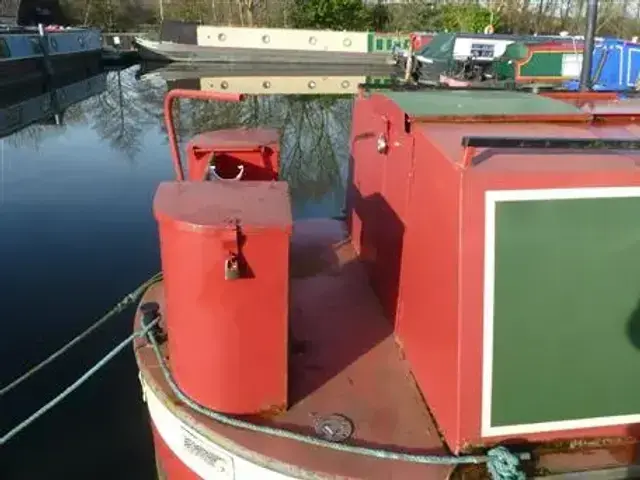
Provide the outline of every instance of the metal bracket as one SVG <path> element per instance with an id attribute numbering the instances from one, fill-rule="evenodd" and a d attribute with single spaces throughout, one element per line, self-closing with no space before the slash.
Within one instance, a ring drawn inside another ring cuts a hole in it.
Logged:
<path id="1" fill-rule="evenodd" d="M 221 177 L 217 174 L 215 165 L 210 165 L 209 168 L 209 172 L 210 176 L 213 176 L 215 180 L 224 181 L 236 181 L 241 180 L 244 173 L 244 165 L 239 165 L 238 168 L 238 172 L 236 176 L 232 178 L 225 178 Z"/>

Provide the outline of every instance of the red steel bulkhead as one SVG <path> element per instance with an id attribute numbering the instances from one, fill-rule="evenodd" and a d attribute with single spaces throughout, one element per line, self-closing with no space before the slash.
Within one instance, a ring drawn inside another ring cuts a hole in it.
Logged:
<path id="1" fill-rule="evenodd" d="M 556 119 L 547 117 L 480 119 L 411 119 L 387 95 L 374 93 L 356 98 L 351 138 L 352 160 L 348 198 L 349 226 L 354 247 L 367 266 L 373 287 L 389 317 L 393 320 L 396 337 L 404 352 L 417 382 L 449 447 L 457 453 L 470 445 L 494 444 L 506 438 L 483 436 L 481 432 L 483 342 L 483 293 L 484 191 L 495 189 L 536 189 L 627 185 L 640 183 L 633 163 L 610 154 L 593 156 L 548 153 L 541 157 L 532 146 L 519 155 L 509 157 L 508 150 L 476 148 L 471 141 L 465 148 L 463 137 L 525 137 L 531 135 L 547 138 L 556 137 L 613 138 L 617 136 L 633 139 L 636 126 L 620 127 L 626 117 L 627 124 L 640 116 L 627 112 L 622 105 L 602 106 Z M 584 429 L 543 432 L 518 436 L 520 440 L 545 441 L 567 438 L 627 436 L 627 425 Z M 558 95 L 559 100 L 579 106 L 610 101 L 607 95 Z"/>
<path id="2" fill-rule="evenodd" d="M 187 395 L 203 406 L 229 414 L 250 414 L 273 413 L 287 408 L 288 284 L 289 244 L 292 225 L 291 209 L 287 183 L 283 182 L 166 182 L 159 186 L 154 201 L 154 211 L 159 227 L 166 306 L 163 313 L 167 328 L 170 365 L 177 384 Z"/>
<path id="3" fill-rule="evenodd" d="M 238 128 L 203 133 L 192 139 L 187 146 L 189 180 L 198 181 L 206 180 L 213 176 L 216 179 L 263 181 L 277 180 L 279 172 L 279 131 L 275 129 L 261 128 L 250 129 Z M 243 95 L 220 92 L 174 89 L 167 93 L 164 104 L 164 117 L 177 181 L 184 181 L 184 172 L 173 119 L 173 103 L 179 98 L 238 102 L 243 100 Z"/>

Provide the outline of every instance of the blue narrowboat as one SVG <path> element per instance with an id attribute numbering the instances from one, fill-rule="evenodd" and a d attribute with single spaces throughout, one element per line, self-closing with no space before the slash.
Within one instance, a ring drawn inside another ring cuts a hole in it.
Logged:
<path id="1" fill-rule="evenodd" d="M 622 39 L 606 38 L 598 41 L 594 47 L 591 75 L 594 90 L 605 91 L 618 91 L 622 92 L 635 89 L 640 79 L 640 44 Z M 565 82 L 565 87 L 570 90 L 578 90 L 580 86 L 578 78 Z"/>
<path id="2" fill-rule="evenodd" d="M 0 26 L 0 87 L 41 77 L 46 74 L 59 75 L 88 67 L 95 71 L 95 65 L 101 63 L 102 39 L 100 30 L 83 28 L 45 27 Z"/>

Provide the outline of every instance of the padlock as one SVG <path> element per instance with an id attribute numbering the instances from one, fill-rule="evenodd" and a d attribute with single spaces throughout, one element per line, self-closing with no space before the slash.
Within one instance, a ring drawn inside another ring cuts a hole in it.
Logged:
<path id="1" fill-rule="evenodd" d="M 240 278 L 240 272 L 238 259 L 236 255 L 231 255 L 225 262 L 225 268 L 224 270 L 225 280 L 235 280 Z"/>

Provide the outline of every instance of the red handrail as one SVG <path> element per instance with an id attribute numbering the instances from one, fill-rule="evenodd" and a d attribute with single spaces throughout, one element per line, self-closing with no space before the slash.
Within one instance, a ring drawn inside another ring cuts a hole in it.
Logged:
<path id="1" fill-rule="evenodd" d="M 214 100 L 221 101 L 238 102 L 244 100 L 244 95 L 240 94 L 211 91 L 207 91 L 180 89 L 174 89 L 167 92 L 164 102 L 164 118 L 170 145 L 177 181 L 184 181 L 184 174 L 173 118 L 172 109 L 174 101 L 178 98 L 205 100 Z"/>

